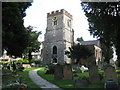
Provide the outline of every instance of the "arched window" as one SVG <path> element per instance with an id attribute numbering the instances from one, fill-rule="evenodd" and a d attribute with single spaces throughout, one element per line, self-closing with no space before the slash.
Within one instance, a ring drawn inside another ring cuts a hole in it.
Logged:
<path id="1" fill-rule="evenodd" d="M 57 54 L 57 47 L 55 45 L 53 48 L 53 54 Z"/>

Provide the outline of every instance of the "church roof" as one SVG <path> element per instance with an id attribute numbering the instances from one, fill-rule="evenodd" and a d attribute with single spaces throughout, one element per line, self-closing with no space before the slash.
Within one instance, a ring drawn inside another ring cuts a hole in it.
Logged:
<path id="1" fill-rule="evenodd" d="M 89 41 L 83 41 L 79 42 L 82 46 L 83 45 L 93 45 L 100 46 L 100 41 L 98 40 L 91 40 Z M 77 42 L 77 43 L 78 43 L 78 42 Z"/>

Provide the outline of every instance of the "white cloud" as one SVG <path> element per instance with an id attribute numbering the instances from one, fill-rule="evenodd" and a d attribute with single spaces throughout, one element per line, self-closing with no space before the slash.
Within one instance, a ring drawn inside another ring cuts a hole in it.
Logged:
<path id="1" fill-rule="evenodd" d="M 88 29 L 88 23 L 85 16 L 83 11 L 82 10 L 81 3 L 80 5 L 80 0 L 33 0 L 33 3 L 31 7 L 26 10 L 27 16 L 24 18 L 25 22 L 24 20 L 24 24 L 27 28 L 28 25 L 31 25 L 37 27 L 37 30 L 44 32 L 43 33 L 41 37 L 39 39 L 43 41 L 43 37 L 45 32 L 46 27 L 47 27 L 46 25 L 47 21 L 46 23 L 47 17 L 47 13 L 52 11 L 61 10 L 59 9 L 64 9 L 73 15 L 73 28 L 75 32 L 75 40 L 77 37 L 81 37 L 82 36 L 84 40 L 91 40 L 95 39 L 93 38 L 92 37 L 87 29 Z"/>

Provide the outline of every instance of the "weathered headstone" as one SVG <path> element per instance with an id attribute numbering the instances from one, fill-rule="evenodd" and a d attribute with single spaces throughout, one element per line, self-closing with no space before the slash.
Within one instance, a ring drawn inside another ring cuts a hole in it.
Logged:
<path id="1" fill-rule="evenodd" d="M 63 79 L 63 66 L 59 64 L 58 63 L 55 67 L 54 78 L 57 79 Z"/>
<path id="2" fill-rule="evenodd" d="M 74 71 L 77 73 L 82 73 L 82 70 L 79 68 L 78 68 Z"/>
<path id="3" fill-rule="evenodd" d="M 89 74 L 90 82 L 93 83 L 98 83 L 100 80 L 97 67 L 96 65 L 94 66 L 89 67 Z"/>
<path id="4" fill-rule="evenodd" d="M 64 80 L 65 79 L 70 79 L 70 81 L 73 77 L 72 69 L 71 65 L 65 65 L 63 69 Z"/>
<path id="5" fill-rule="evenodd" d="M 82 70 L 80 69 L 80 65 L 73 65 L 73 69 L 75 70 L 75 73 L 82 73 Z"/>
<path id="6" fill-rule="evenodd" d="M 105 89 L 112 90 L 119 90 L 119 86 L 118 83 L 112 80 L 109 80 L 105 82 L 104 87 Z"/>
<path id="7" fill-rule="evenodd" d="M 119 81 L 117 79 L 117 73 L 115 72 L 115 68 L 112 66 L 108 64 L 104 66 L 104 71 L 106 79 L 106 81 L 111 80 L 115 81 L 115 82 Z"/>
<path id="8" fill-rule="evenodd" d="M 100 79 L 98 71 L 98 66 L 96 64 L 96 60 L 94 56 L 91 56 L 88 60 L 88 65 L 89 71 L 88 69 L 89 73 L 89 78 L 91 83 L 99 83 Z"/>

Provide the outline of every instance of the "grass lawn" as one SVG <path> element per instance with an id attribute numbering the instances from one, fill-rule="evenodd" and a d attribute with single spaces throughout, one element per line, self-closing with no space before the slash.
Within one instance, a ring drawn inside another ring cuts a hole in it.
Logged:
<path id="1" fill-rule="evenodd" d="M 56 80 L 54 79 L 54 75 L 50 74 L 45 74 L 46 70 L 45 71 L 43 67 L 42 69 L 41 69 L 37 72 L 38 74 L 39 75 L 43 78 L 52 83 L 62 88 L 69 88 L 77 90 L 76 89 L 74 86 L 74 80 L 80 78 L 78 77 L 74 77 L 73 80 L 63 80 L 65 79 L 61 80 Z M 104 84 L 103 86 L 103 81 L 102 81 L 98 84 L 89 84 L 89 86 L 87 87 L 84 88 L 103 88 Z M 89 77 L 89 73 L 87 72 L 83 72 L 85 73 L 77 73 L 77 75 L 79 75 L 81 77 Z"/>
<path id="2" fill-rule="evenodd" d="M 41 69 L 37 72 L 38 74 L 39 75 L 43 78 L 52 83 L 62 88 L 74 88 L 74 86 L 73 83 L 74 85 L 73 80 L 56 80 L 54 79 L 54 75 L 47 75 L 45 74 L 46 70 L 44 70 L 43 68 Z"/>
<path id="3" fill-rule="evenodd" d="M 4 77 L 3 79 L 3 83 L 6 85 L 14 82 L 17 80 L 20 81 L 28 86 L 28 88 L 41 88 L 39 87 L 34 83 L 32 81 L 29 77 L 29 71 L 35 69 L 40 68 L 38 67 L 34 67 L 32 68 L 27 68 L 23 70 L 25 71 L 21 72 L 22 71 L 15 72 L 19 75 L 17 76 L 13 75 Z M 5 87 L 4 85 L 4 88 L 14 88 L 14 87 Z M 16 88 L 18 87 L 15 87 L 15 89 Z"/>
<path id="4" fill-rule="evenodd" d="M 33 82 L 32 81 L 29 77 L 29 71 L 39 68 L 40 67 L 34 67 L 32 68 L 27 68 L 23 70 L 25 71 L 21 72 L 18 72 L 18 73 L 22 78 L 21 77 L 22 80 L 21 81 L 26 84 L 27 84 L 29 88 L 41 88 L 38 86 Z"/>

